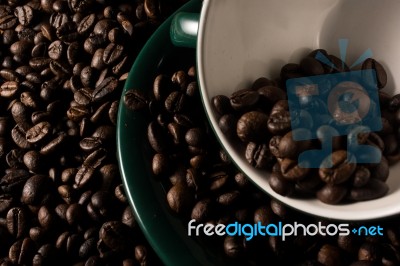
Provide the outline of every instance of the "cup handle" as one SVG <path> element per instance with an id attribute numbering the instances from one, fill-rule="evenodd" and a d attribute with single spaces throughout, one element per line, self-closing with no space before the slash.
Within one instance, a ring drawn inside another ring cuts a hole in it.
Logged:
<path id="1" fill-rule="evenodd" d="M 196 48 L 199 20 L 200 14 L 198 13 L 179 12 L 179 13 L 175 15 L 171 23 L 170 32 L 170 37 L 173 44 L 178 47 Z"/>

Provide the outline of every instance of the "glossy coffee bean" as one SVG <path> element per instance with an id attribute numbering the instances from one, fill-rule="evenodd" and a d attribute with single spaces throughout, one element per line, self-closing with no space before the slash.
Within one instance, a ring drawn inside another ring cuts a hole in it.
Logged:
<path id="1" fill-rule="evenodd" d="M 133 89 L 126 92 L 125 91 L 124 99 L 124 103 L 129 110 L 136 111 L 145 109 L 147 106 L 147 98 L 143 92 L 138 90 L 133 90 Z"/>
<path id="2" fill-rule="evenodd" d="M 353 155 L 343 150 L 339 150 L 334 152 L 326 158 L 324 160 L 321 164 L 319 172 L 321 179 L 325 182 L 329 184 L 339 184 L 344 182 L 348 180 L 355 170 L 356 168 L 356 161 Z M 329 164 L 332 163 L 331 167 L 327 168 L 324 166 Z"/>
<path id="3" fill-rule="evenodd" d="M 19 207 L 15 207 L 10 209 L 7 214 L 6 219 L 7 224 L 7 228 L 10 234 L 14 236 L 15 238 L 19 238 L 23 236 L 28 228 L 28 220 L 27 213 L 25 209 Z"/>
<path id="4" fill-rule="evenodd" d="M 341 202 L 347 194 L 348 193 L 348 189 L 343 185 L 335 185 L 327 184 L 319 190 L 318 191 L 316 195 L 319 200 L 327 204 L 337 204 Z"/>
<path id="5" fill-rule="evenodd" d="M 299 166 L 297 162 L 297 161 L 289 159 L 290 158 L 284 158 L 280 164 L 281 166 L 281 170 L 283 177 L 289 180 L 295 181 L 303 179 L 309 172 L 311 168 L 304 168 Z"/>
<path id="6" fill-rule="evenodd" d="M 246 113 L 239 118 L 237 125 L 236 131 L 239 138 L 244 142 L 254 141 L 255 142 L 259 142 L 263 140 L 266 140 L 269 135 L 268 127 L 267 126 L 268 116 L 262 112 L 254 111 Z"/>
<path id="7" fill-rule="evenodd" d="M 385 87 L 387 83 L 387 74 L 384 68 L 380 63 L 373 59 L 369 58 L 363 62 L 362 67 L 363 70 L 369 69 L 373 69 L 375 71 L 377 84 L 380 89 Z"/>
<path id="8" fill-rule="evenodd" d="M 248 89 L 245 89 L 237 91 L 230 96 L 230 103 L 232 107 L 236 110 L 241 110 L 254 106 L 258 101 L 260 96 L 256 91 Z"/>
<path id="9" fill-rule="evenodd" d="M 362 187 L 358 188 L 354 188 L 350 190 L 349 198 L 352 200 L 359 201 L 363 201 L 370 200 L 382 197 L 383 196 L 388 192 L 389 188 L 387 184 L 377 179 L 372 178 Z"/>
<path id="10" fill-rule="evenodd" d="M 245 157 L 248 163 L 253 166 L 253 167 L 262 169 L 266 168 L 271 165 L 273 161 L 273 157 L 271 153 L 267 144 L 257 144 L 253 142 L 249 142 L 246 148 L 245 155 Z"/>

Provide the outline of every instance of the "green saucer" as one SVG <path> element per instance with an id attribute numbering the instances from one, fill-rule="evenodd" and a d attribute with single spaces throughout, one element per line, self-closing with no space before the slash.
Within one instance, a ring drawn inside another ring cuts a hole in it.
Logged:
<path id="1" fill-rule="evenodd" d="M 175 48 L 170 40 L 169 32 L 173 14 L 158 29 L 149 40 L 137 58 L 130 72 L 120 101 L 117 130 L 117 141 L 119 165 L 126 192 L 139 224 L 149 242 L 163 262 L 167 265 L 175 266 L 180 265 L 232 265 L 225 261 L 220 251 L 216 251 L 201 244 L 201 240 L 187 236 L 187 223 L 180 219 L 170 211 L 166 201 L 166 193 L 159 181 L 155 180 L 151 173 L 151 149 L 148 144 L 147 137 L 147 121 L 143 114 L 127 110 L 123 103 L 123 96 L 126 91 L 133 88 L 143 90 L 150 90 L 157 73 L 167 73 L 178 69 L 185 69 L 195 62 L 195 49 Z M 176 12 L 200 12 L 202 1 L 192 0 Z"/>

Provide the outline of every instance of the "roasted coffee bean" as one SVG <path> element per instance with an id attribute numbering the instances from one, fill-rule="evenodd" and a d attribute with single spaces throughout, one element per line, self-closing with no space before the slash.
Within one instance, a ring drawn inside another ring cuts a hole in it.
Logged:
<path id="1" fill-rule="evenodd" d="M 94 55 L 96 51 L 97 50 L 103 46 L 105 42 L 106 41 L 104 37 L 100 35 L 91 34 L 85 41 L 83 45 L 84 51 L 92 55 Z M 102 57 L 101 58 L 102 60 Z"/>
<path id="2" fill-rule="evenodd" d="M 201 146 L 204 142 L 205 141 L 204 138 L 205 138 L 203 133 L 201 129 L 199 128 L 191 128 L 186 132 L 185 137 L 186 143 L 191 146 L 196 146 L 194 147 Z"/>
<path id="3" fill-rule="evenodd" d="M 384 68 L 380 63 L 375 60 L 371 58 L 369 58 L 363 62 L 362 67 L 363 70 L 369 69 L 373 69 L 375 71 L 377 84 L 378 88 L 380 89 L 385 87 L 387 83 L 387 74 Z"/>
<path id="4" fill-rule="evenodd" d="M 55 212 L 58 216 L 60 219 L 65 220 L 66 220 L 66 216 L 67 210 L 69 205 L 65 203 L 61 203 L 63 204 L 58 204 L 56 208 L 55 207 Z"/>
<path id="5" fill-rule="evenodd" d="M 72 225 L 75 224 L 80 224 L 83 220 L 85 218 L 83 206 L 77 203 L 76 203 L 69 205 L 69 206 L 66 212 L 66 219 L 68 223 Z"/>
<path id="6" fill-rule="evenodd" d="M 384 147 L 385 145 L 384 154 L 387 155 L 394 154 L 398 150 L 399 144 L 395 135 L 396 134 L 390 134 L 383 137 Z"/>
<path id="7" fill-rule="evenodd" d="M 260 100 L 264 102 L 261 104 L 266 104 L 271 105 L 275 104 L 277 101 L 286 99 L 286 94 L 283 90 L 278 87 L 270 85 L 266 85 L 259 88 L 257 90 L 260 96 Z"/>
<path id="8" fill-rule="evenodd" d="M 81 188 L 85 186 L 86 184 L 90 182 L 94 174 L 95 170 L 92 166 L 84 166 L 83 164 L 83 166 L 79 168 L 78 172 L 76 174 L 75 178 L 75 182 L 74 186 L 77 188 Z"/>
<path id="9" fill-rule="evenodd" d="M 58 77 L 65 77 L 69 75 L 70 75 L 71 71 L 69 65 L 68 65 L 65 63 L 60 61 L 52 60 L 49 64 L 49 66 L 54 75 Z"/>
<path id="10" fill-rule="evenodd" d="M 239 201 L 240 201 L 240 192 L 238 191 L 230 191 L 232 192 L 227 192 L 223 194 L 219 195 L 216 201 L 220 204 L 224 206 L 231 206 L 235 204 Z"/>
<path id="11" fill-rule="evenodd" d="M 336 266 L 343 265 L 342 254 L 341 250 L 337 247 L 329 244 L 324 244 L 318 252 L 318 262 L 322 264 L 323 265 Z"/>
<path id="12" fill-rule="evenodd" d="M 284 204 L 276 200 L 272 199 L 271 200 L 270 204 L 272 212 L 282 219 L 289 219 L 292 213 L 291 212 Z"/>
<path id="13" fill-rule="evenodd" d="M 29 66 L 33 68 L 33 69 L 37 71 L 41 71 L 46 68 L 50 66 L 49 65 L 51 61 L 51 59 L 46 57 L 36 57 L 29 60 Z"/>
<path id="14" fill-rule="evenodd" d="M 191 192 L 188 187 L 181 183 L 178 183 L 171 187 L 167 194 L 167 200 L 170 207 L 174 212 L 178 213 L 182 213 L 186 212 L 192 203 L 193 199 L 193 196 Z"/>
<path id="15" fill-rule="evenodd" d="M 67 185 L 62 185 L 57 188 L 58 192 L 61 197 L 67 204 L 71 204 L 74 201 L 75 197 L 75 191 L 71 186 Z"/>
<path id="16" fill-rule="evenodd" d="M 65 47 L 63 43 L 59 40 L 56 40 L 49 45 L 48 50 L 48 55 L 51 59 L 55 60 L 59 60 L 63 55 Z"/>
<path id="17" fill-rule="evenodd" d="M 86 35 L 89 34 L 92 29 L 93 29 L 96 22 L 96 14 L 92 13 L 93 14 L 88 15 L 81 20 L 77 28 L 77 32 L 82 35 Z"/>
<path id="18" fill-rule="evenodd" d="M 7 163 L 10 168 L 16 168 L 16 169 L 20 168 L 21 165 L 22 167 L 23 159 L 22 159 L 24 152 L 24 150 L 20 149 L 12 149 L 6 156 L 6 161 Z"/>
<path id="19" fill-rule="evenodd" d="M 147 98 L 143 92 L 139 90 L 132 89 L 127 91 L 126 91 L 124 95 L 124 103 L 129 110 L 131 110 L 136 111 L 141 110 L 147 107 Z"/>
<path id="20" fill-rule="evenodd" d="M 111 65 L 113 64 L 120 58 L 124 51 L 124 47 L 121 45 L 113 43 L 110 43 L 105 49 L 103 55 L 103 60 L 107 65 Z"/>
<path id="21" fill-rule="evenodd" d="M 1 14 L 0 17 L 0 29 L 3 30 L 10 29 L 16 25 L 17 23 L 17 19 L 14 15 L 8 14 Z"/>
<path id="22" fill-rule="evenodd" d="M 28 223 L 28 218 L 25 209 L 18 207 L 14 207 L 9 210 L 7 214 L 6 220 L 7 224 L 7 228 L 10 234 L 14 236 L 15 238 L 19 238 L 23 236 L 28 228 L 27 229 Z"/>
<path id="23" fill-rule="evenodd" d="M 14 96 L 17 92 L 19 88 L 19 86 L 18 82 L 14 81 L 5 81 L 0 87 L 0 95 L 1 97 L 10 98 Z"/>
<path id="24" fill-rule="evenodd" d="M 382 255 L 377 245 L 376 245 L 372 243 L 366 242 L 361 245 L 359 250 L 358 253 L 358 259 L 361 260 L 374 262 L 381 261 L 381 257 Z"/>
<path id="25" fill-rule="evenodd" d="M 108 34 L 108 38 L 111 43 L 120 44 L 122 44 L 124 41 L 124 33 L 118 28 L 114 28 L 110 30 Z"/>
<path id="26" fill-rule="evenodd" d="M 341 202 L 345 197 L 347 194 L 348 190 L 345 185 L 336 185 L 326 184 L 326 185 L 319 190 L 318 189 L 317 195 L 316 193 L 318 199 L 323 202 L 329 204 L 337 204 Z"/>
<path id="27" fill-rule="evenodd" d="M 273 159 L 274 159 L 269 149 L 267 144 L 257 144 L 253 142 L 249 142 L 246 148 L 245 155 L 247 162 L 251 165 L 256 168 L 264 169 L 271 165 L 272 165 Z"/>
<path id="28" fill-rule="evenodd" d="M 245 242 L 244 238 L 236 236 L 226 236 L 224 240 L 224 251 L 226 255 L 230 258 L 237 259 L 243 257 L 245 254 Z"/>
<path id="29" fill-rule="evenodd" d="M 152 170 L 155 175 L 160 175 L 168 173 L 170 169 L 170 165 L 171 163 L 169 157 L 164 154 L 158 153 L 154 155 L 152 162 Z"/>
<path id="30" fill-rule="evenodd" d="M 0 76 L 4 79 L 8 81 L 20 82 L 20 75 L 15 71 L 11 69 L 7 69 L 7 68 L 5 69 L 1 69 L 0 72 Z"/>
<path id="31" fill-rule="evenodd" d="M 26 140 L 30 143 L 35 143 L 39 142 L 45 138 L 50 134 L 52 129 L 50 123 L 44 121 L 37 124 L 30 129 L 26 132 Z"/>
<path id="32" fill-rule="evenodd" d="M 209 187 L 211 191 L 217 191 L 222 189 L 225 187 L 227 187 L 227 185 L 229 182 L 230 177 L 226 172 L 220 171 L 222 172 L 218 172 L 211 174 L 211 182 L 210 187 Z"/>
<path id="33" fill-rule="evenodd" d="M 271 154 L 277 158 L 279 158 L 284 157 L 280 154 L 279 150 L 279 147 L 282 137 L 278 135 L 276 135 L 272 137 L 269 142 L 269 149 L 271 153 Z"/>
<path id="34" fill-rule="evenodd" d="M 151 146 L 156 152 L 161 153 L 166 150 L 170 147 L 170 143 L 165 131 L 155 122 L 153 122 L 149 124 L 148 129 L 148 139 Z"/>
<path id="35" fill-rule="evenodd" d="M 42 228 L 49 230 L 50 230 L 56 226 L 57 224 L 57 217 L 53 210 L 45 206 L 43 206 L 39 209 L 38 214 L 38 221 Z"/>
<path id="36" fill-rule="evenodd" d="M 98 102 L 102 101 L 109 96 L 117 89 L 118 85 L 119 84 L 117 79 L 113 77 L 109 77 L 105 79 L 95 88 L 95 89 L 92 93 L 92 98 L 94 102 Z"/>
<path id="37" fill-rule="evenodd" d="M 244 142 L 254 141 L 255 142 L 259 142 L 267 139 L 269 135 L 268 126 L 268 116 L 261 112 L 255 111 L 251 111 L 241 116 L 237 123 L 237 127 L 236 129 L 238 137 Z"/>
<path id="38" fill-rule="evenodd" d="M 230 114 L 225 114 L 227 115 L 223 115 L 219 120 L 218 125 L 221 130 L 225 136 L 226 136 L 229 138 L 235 137 L 237 124 L 237 119 L 234 115 Z"/>
<path id="39" fill-rule="evenodd" d="M 43 158 L 41 154 L 39 152 L 35 150 L 31 150 L 31 151 L 26 152 L 23 157 L 23 161 L 26 167 L 30 172 L 35 173 L 40 173 L 44 170 L 42 168 L 44 167 Z"/>
<path id="40" fill-rule="evenodd" d="M 382 151 L 384 151 L 385 147 L 384 145 L 385 145 L 382 139 L 379 135 L 374 132 L 371 132 L 368 137 L 366 144 L 375 146 L 381 150 Z"/>
<path id="41" fill-rule="evenodd" d="M 298 155 L 302 152 L 310 148 L 312 144 L 311 140 L 310 142 L 311 137 L 311 133 L 309 130 L 302 128 L 298 128 L 286 134 L 280 139 L 278 149 L 278 153 L 280 157 L 284 157 L 297 158 Z M 302 141 L 295 141 L 295 138 L 308 139 L 310 140 L 306 141 L 308 140 Z"/>
<path id="42" fill-rule="evenodd" d="M 301 60 L 300 65 L 301 70 L 307 75 L 309 76 L 320 75 L 324 74 L 325 72 L 321 62 L 316 59 L 312 57 L 305 57 L 305 58 Z"/>
<path id="43" fill-rule="evenodd" d="M 272 172 L 268 180 L 270 187 L 277 193 L 281 195 L 287 196 L 293 193 L 294 191 L 295 186 L 293 182 L 291 182 L 284 178 L 280 172 Z"/>
<path id="44" fill-rule="evenodd" d="M 174 84 L 177 84 L 180 88 L 184 90 L 186 87 L 188 83 L 188 78 L 186 73 L 184 72 L 186 71 L 179 70 L 172 75 L 171 80 Z"/>
<path id="45" fill-rule="evenodd" d="M 282 80 L 285 80 L 294 78 L 298 78 L 302 77 L 300 65 L 298 64 L 292 63 L 291 63 L 284 65 L 281 69 L 280 76 Z"/>
<path id="46" fill-rule="evenodd" d="M 70 44 L 69 45 L 67 49 L 67 59 L 70 65 L 74 65 L 78 59 L 78 58 L 80 55 L 81 48 L 78 42 L 74 42 Z M 76 75 L 78 74 L 76 73 L 80 73 L 80 71 L 73 71 L 73 74 Z"/>
<path id="47" fill-rule="evenodd" d="M 35 253 L 35 245 L 31 239 L 29 238 L 24 238 L 26 239 L 16 241 L 10 248 L 9 253 L 9 257 L 12 263 L 21 265 L 28 264 L 30 263 Z"/>
<path id="48" fill-rule="evenodd" d="M 102 147 L 103 144 L 100 138 L 92 137 L 88 137 L 83 139 L 82 139 L 79 144 L 81 149 L 86 152 L 93 152 L 93 151 L 98 149 L 98 148 Z"/>
<path id="49" fill-rule="evenodd" d="M 274 108 L 271 112 L 271 114 L 268 119 L 267 124 L 268 130 L 273 134 L 280 135 L 284 134 L 290 130 L 291 122 L 291 117 L 289 111 L 285 110 L 279 111 L 275 111 Z"/>
<path id="50" fill-rule="evenodd" d="M 35 45 L 32 50 L 31 55 L 33 57 L 40 57 L 45 56 L 45 55 L 47 52 L 47 46 L 45 37 L 40 33 L 35 35 L 35 41 L 34 39 Z M 39 34 L 40 34 L 40 37 L 38 37 Z M 40 41 L 39 39 L 40 38 Z"/>
<path id="51" fill-rule="evenodd" d="M 232 107 L 236 110 L 241 110 L 254 106 L 258 101 L 259 100 L 260 94 L 255 91 L 248 89 L 244 89 L 238 91 L 234 93 L 230 96 L 230 103 Z"/>
<path id="52" fill-rule="evenodd" d="M 339 58 L 333 55 L 328 55 L 327 57 L 333 65 L 323 65 L 325 69 L 326 73 L 330 74 L 328 73 L 346 72 L 350 71 L 350 69 L 345 62 L 344 62 Z"/>
<path id="53" fill-rule="evenodd" d="M 171 136 L 174 143 L 178 145 L 182 143 L 185 136 L 184 137 L 184 132 L 183 127 L 176 123 L 172 123 L 167 124 L 168 132 Z"/>
<path id="54" fill-rule="evenodd" d="M 165 103 L 165 108 L 168 112 L 173 113 L 179 113 L 183 112 L 187 105 L 187 102 L 186 95 L 179 91 L 175 91 L 171 93 L 170 93 L 168 97 L 166 98 Z"/>
<path id="55" fill-rule="evenodd" d="M 126 194 L 125 196 L 125 191 L 122 184 L 121 184 L 117 186 L 116 187 L 114 193 L 115 196 L 120 202 L 125 203 L 128 201 Z"/>
<path id="56" fill-rule="evenodd" d="M 104 49 L 103 48 L 99 48 L 94 52 L 93 57 L 91 63 L 91 67 L 92 67 L 100 71 L 106 68 L 106 64 L 105 63 L 103 60 Z"/>
<path id="57" fill-rule="evenodd" d="M 79 251 L 79 257 L 82 258 L 87 258 L 92 255 L 95 255 L 97 251 L 96 245 L 97 241 L 96 238 L 91 238 L 89 239 L 88 239 L 80 246 Z"/>
<path id="58" fill-rule="evenodd" d="M 334 152 L 330 155 L 324 159 L 324 160 L 321 164 L 319 171 L 320 176 L 323 181 L 329 184 L 339 184 L 347 181 L 354 172 L 356 168 L 356 160 L 354 156 L 346 151 L 342 150 Z"/>
<path id="59" fill-rule="evenodd" d="M 91 104 L 92 100 L 92 91 L 88 88 L 83 88 L 81 89 L 80 89 L 74 93 L 74 99 L 76 103 L 82 106 L 87 106 Z"/>
<path id="60" fill-rule="evenodd" d="M 77 30 L 77 26 L 75 22 L 69 21 L 62 24 L 58 27 L 57 26 L 56 34 L 59 39 L 63 42 L 67 44 L 70 44 L 74 42 L 78 39 L 79 36 Z"/>
<path id="61" fill-rule="evenodd" d="M 38 41 L 43 42 L 47 41 L 45 40 L 52 41 L 55 39 L 55 34 L 54 30 L 49 23 L 42 23 L 40 27 L 41 32 L 35 35 L 35 45 Z"/>
<path id="62" fill-rule="evenodd" d="M 214 109 L 218 114 L 222 116 L 226 114 L 229 114 L 233 111 L 231 106 L 230 104 L 230 100 L 227 96 L 221 95 L 217 95 L 212 98 L 212 102 Z"/>
<path id="63" fill-rule="evenodd" d="M 363 201 L 370 200 L 382 197 L 383 196 L 387 193 L 389 189 L 387 184 L 377 179 L 373 178 L 371 178 L 363 187 L 357 188 L 352 188 L 350 191 L 349 197 L 351 200 L 358 201 Z"/>
<path id="64" fill-rule="evenodd" d="M 187 128 L 191 128 L 194 127 L 194 122 L 192 118 L 190 116 L 181 114 L 175 114 L 173 117 L 174 122 L 177 123 L 177 124 Z"/>
<path id="65" fill-rule="evenodd" d="M 67 117 L 73 121 L 79 122 L 80 121 L 85 117 L 88 115 L 89 115 L 89 111 L 86 107 L 82 106 L 71 106 L 67 112 Z"/>
<path id="66" fill-rule="evenodd" d="M 371 174 L 371 178 L 374 178 L 384 182 L 388 179 L 389 175 L 389 165 L 388 161 L 385 156 L 382 156 L 379 164 L 375 166 L 370 169 Z"/>
<path id="67" fill-rule="evenodd" d="M 353 185 L 355 187 L 362 187 L 367 184 L 370 178 L 371 174 L 369 169 L 363 166 L 361 166 L 357 168 L 354 174 Z"/>
<path id="68" fill-rule="evenodd" d="M 281 161 L 280 166 L 281 164 L 281 172 L 284 178 L 289 179 L 287 180 L 297 181 L 302 179 L 309 173 L 310 169 L 311 168 L 305 168 L 298 165 L 297 161 L 287 158 L 286 158 Z"/>
<path id="69" fill-rule="evenodd" d="M 9 194 L 3 194 L 1 195 L 0 196 L 0 213 L 4 213 L 6 211 L 10 209 L 14 201 L 14 198 Z"/>
<path id="70" fill-rule="evenodd" d="M 26 140 L 26 133 L 22 127 L 22 125 L 21 124 L 17 124 L 11 131 L 11 136 L 15 144 L 19 147 L 23 149 L 30 149 L 33 147 L 31 143 Z"/>
<path id="71" fill-rule="evenodd" d="M 156 100 L 165 100 L 166 97 L 171 93 L 172 83 L 170 79 L 165 75 L 159 74 L 155 79 L 153 83 L 153 93 Z"/>
<path id="72" fill-rule="evenodd" d="M 40 149 L 40 153 L 43 155 L 49 155 L 61 149 L 62 146 L 66 143 L 67 139 L 67 135 L 64 133 L 60 133 L 58 136 L 45 145 Z"/>
<path id="73" fill-rule="evenodd" d="M 80 80 L 83 86 L 86 87 L 91 87 L 93 86 L 95 82 L 96 76 L 95 70 L 89 66 L 85 66 L 81 71 L 80 76 Z"/>
<path id="74" fill-rule="evenodd" d="M 104 223 L 100 229 L 99 233 L 99 237 L 100 239 L 108 248 L 116 250 L 126 248 L 133 242 L 130 238 L 131 234 L 130 233 L 129 227 L 122 223 L 118 221 L 110 221 L 105 223 Z"/>
<path id="75" fill-rule="evenodd" d="M 328 143 L 332 142 L 332 150 L 336 150 L 340 149 L 343 145 L 342 144 L 342 138 L 339 137 L 339 133 L 338 132 L 335 128 L 328 125 L 325 125 L 321 126 L 317 129 L 316 134 L 321 144 Z M 354 140 L 353 138 L 349 137 L 351 134 L 350 132 L 348 135 L 348 144 L 349 143 Z M 358 132 L 353 132 L 353 136 L 357 136 Z M 357 140 L 360 135 L 358 135 Z M 351 138 L 351 141 L 350 140 L 349 138 Z"/>
<path id="76" fill-rule="evenodd" d="M 40 204 L 46 193 L 48 193 L 51 187 L 51 180 L 49 177 L 42 175 L 34 175 L 27 180 L 23 188 L 21 201 L 26 204 L 32 205 L 36 205 Z"/>

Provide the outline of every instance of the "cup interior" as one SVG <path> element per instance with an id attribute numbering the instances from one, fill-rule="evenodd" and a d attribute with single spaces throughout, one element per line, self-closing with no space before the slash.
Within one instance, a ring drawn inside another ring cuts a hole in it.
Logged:
<path id="1" fill-rule="evenodd" d="M 400 8 L 400 2 L 395 0 L 300 0 L 252 0 L 251 4 L 246 0 L 205 0 L 199 24 L 199 36 L 197 53 L 199 80 L 205 107 L 214 130 L 222 144 L 239 168 L 243 171 L 262 189 L 279 200 L 297 209 L 314 215 L 341 220 L 367 220 L 389 216 L 400 212 L 400 207 L 397 203 L 400 199 L 400 181 L 396 178 L 400 173 L 400 163 L 390 167 L 388 183 L 390 190 L 386 196 L 380 199 L 343 205 L 327 205 L 315 199 L 300 200 L 281 196 L 273 191 L 268 184 L 268 172 L 254 169 L 245 161 L 241 150 L 231 144 L 219 129 L 217 117 L 210 103 L 213 96 L 221 94 L 229 95 L 235 91 L 250 86 L 253 81 L 262 76 L 272 79 L 278 77 L 281 67 L 287 63 L 297 63 L 313 49 L 322 48 L 339 57 L 346 50 L 346 62 L 350 67 L 367 51 L 372 52 L 372 57 L 382 63 L 388 75 L 388 83 L 384 90 L 391 95 L 399 93 L 400 76 L 394 73 L 400 73 L 400 54 L 396 49 L 400 43 L 396 33 L 400 25 L 397 12 Z M 340 38 L 348 41 L 347 49 L 340 49 L 339 42 Z M 358 69 L 356 64 L 352 69 Z"/>

